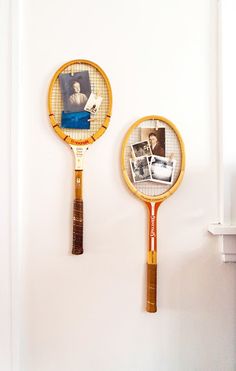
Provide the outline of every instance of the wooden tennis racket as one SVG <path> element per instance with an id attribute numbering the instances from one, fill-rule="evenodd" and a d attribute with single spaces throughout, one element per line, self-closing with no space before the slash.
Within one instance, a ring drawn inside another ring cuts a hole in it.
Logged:
<path id="1" fill-rule="evenodd" d="M 52 79 L 50 84 L 48 96 L 48 107 L 50 122 L 57 135 L 71 147 L 75 156 L 75 196 L 73 214 L 73 243 L 72 254 L 78 255 L 83 253 L 83 199 L 82 195 L 83 175 L 83 159 L 85 151 L 88 149 L 89 145 L 94 143 L 106 130 L 110 121 L 112 105 L 112 94 L 109 81 L 105 73 L 99 66 L 92 62 L 87 60 L 73 60 L 63 65 L 57 70 Z M 102 98 L 102 102 L 96 113 L 91 113 L 89 118 L 86 122 L 86 126 L 89 122 L 89 128 L 64 128 L 62 124 L 62 114 L 65 110 L 65 103 L 61 83 L 61 76 L 65 74 L 73 76 L 82 75 L 86 70 L 85 74 L 89 76 L 90 88 L 92 93 Z"/>
<path id="2" fill-rule="evenodd" d="M 147 116 L 140 119 L 131 126 L 124 138 L 122 148 L 122 172 L 126 183 L 133 194 L 143 201 L 144 201 L 148 208 L 149 220 L 149 229 L 147 263 L 147 289 L 146 308 L 147 312 L 157 312 L 157 262 L 158 258 L 157 253 L 157 211 L 161 203 L 177 190 L 183 177 L 185 165 L 185 156 L 184 145 L 179 132 L 173 123 L 161 116 Z M 158 143 L 154 147 L 152 141 L 155 140 L 155 135 Z"/>

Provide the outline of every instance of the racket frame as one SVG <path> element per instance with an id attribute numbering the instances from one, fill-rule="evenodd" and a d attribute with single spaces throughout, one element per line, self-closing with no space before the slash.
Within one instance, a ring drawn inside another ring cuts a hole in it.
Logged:
<path id="1" fill-rule="evenodd" d="M 128 130 L 125 136 L 122 144 L 121 167 L 123 176 L 126 183 L 131 192 L 141 200 L 144 201 L 148 209 L 148 219 L 149 223 L 148 230 L 148 241 L 147 264 L 147 288 L 146 307 L 146 311 L 153 313 L 157 311 L 157 268 L 158 260 L 157 237 L 157 212 L 160 204 L 175 192 L 179 186 L 183 178 L 185 167 L 185 153 L 184 144 L 180 133 L 174 124 L 169 120 L 162 116 L 150 115 L 141 118 L 134 123 Z M 125 153 L 129 138 L 134 129 L 140 125 L 141 123 L 150 120 L 157 120 L 168 124 L 175 133 L 179 142 L 181 154 L 181 165 L 179 175 L 174 185 L 167 191 L 162 194 L 155 196 L 149 196 L 142 193 L 135 188 L 128 175 L 125 164 Z"/>
<path id="2" fill-rule="evenodd" d="M 80 247 L 75 247 L 77 237 L 82 241 L 84 236 L 79 236 L 78 232 L 75 238 L 75 225 L 78 224 L 80 225 L 79 229 L 83 231 L 83 197 L 82 193 L 83 175 L 83 161 L 84 155 L 89 145 L 93 143 L 104 134 L 110 122 L 112 106 L 112 94 L 110 82 L 104 71 L 95 63 L 84 59 L 76 59 L 63 64 L 55 73 L 50 83 L 48 95 L 48 110 L 50 122 L 54 130 L 59 137 L 68 144 L 70 145 L 75 157 L 75 196 L 74 205 L 73 228 L 73 245 L 72 254 L 78 255 L 83 253 L 83 246 Z M 67 68 L 76 64 L 82 64 L 91 66 L 97 70 L 102 76 L 105 82 L 108 94 L 108 105 L 105 119 L 98 131 L 92 135 L 84 139 L 75 139 L 64 133 L 56 119 L 53 111 L 52 96 L 54 85 L 60 74 Z M 79 216 L 74 215 L 79 207 Z M 79 243 L 83 245 L 83 241 Z"/>

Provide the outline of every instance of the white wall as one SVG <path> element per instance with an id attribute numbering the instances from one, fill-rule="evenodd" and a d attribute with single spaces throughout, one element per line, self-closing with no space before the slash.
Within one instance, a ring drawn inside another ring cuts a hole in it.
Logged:
<path id="1" fill-rule="evenodd" d="M 217 2 L 212 0 L 183 0 L 111 1 L 105 0 L 85 2 L 74 0 L 69 1 L 21 0 L 20 81 L 20 113 L 18 123 L 18 196 L 19 238 L 17 245 L 19 254 L 21 302 L 13 307 L 19 310 L 20 323 L 15 335 L 19 343 L 19 371 L 229 371 L 236 370 L 235 341 L 235 266 L 223 264 L 220 259 L 217 240 L 206 232 L 208 224 L 218 219 L 217 124 Z M 183 183 L 176 193 L 161 206 L 159 213 L 159 312 L 155 315 L 144 313 L 147 217 L 144 205 L 132 196 L 122 180 L 119 161 L 122 138 L 132 122 L 141 117 L 152 113 L 166 116 L 178 126 L 186 145 L 187 167 Z M 90 148 L 87 154 L 84 187 L 85 215 L 84 256 L 71 256 L 71 213 L 73 194 L 73 159 L 70 149 L 55 135 L 48 122 L 46 101 L 49 81 L 52 75 L 61 64 L 75 58 L 86 58 L 98 63 L 109 76 L 113 90 L 114 106 L 110 127 L 106 134 Z"/>

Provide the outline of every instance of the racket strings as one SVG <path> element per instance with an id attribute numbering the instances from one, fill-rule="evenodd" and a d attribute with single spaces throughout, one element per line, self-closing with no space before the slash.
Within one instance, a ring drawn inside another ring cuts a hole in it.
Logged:
<path id="1" fill-rule="evenodd" d="M 155 197 L 160 195 L 168 191 L 176 182 L 180 174 L 181 169 L 182 155 L 179 140 L 176 134 L 172 128 L 166 123 L 162 121 L 148 120 L 135 127 L 132 131 L 128 139 L 124 153 L 125 168 L 128 176 L 133 185 L 138 191 L 147 196 Z M 171 184 L 166 184 L 150 181 L 148 180 L 140 182 L 134 182 L 134 181 L 131 169 L 130 159 L 134 159 L 131 146 L 132 145 L 138 142 L 141 142 L 141 132 L 142 128 L 151 129 L 165 128 L 165 157 L 170 158 L 173 156 L 175 163 L 173 179 Z"/>
<path id="2" fill-rule="evenodd" d="M 104 122 L 106 118 L 109 108 L 109 94 L 106 82 L 104 78 L 100 72 L 94 67 L 88 64 L 82 63 L 71 64 L 71 65 L 64 69 L 63 73 L 74 73 L 84 71 L 88 71 L 91 87 L 91 92 L 102 97 L 102 102 L 95 116 L 91 114 L 90 129 L 71 129 L 61 128 L 62 131 L 67 135 L 76 140 L 81 140 L 86 139 L 96 133 L 100 129 Z M 60 84 L 58 77 L 54 84 L 52 91 L 51 100 L 52 110 L 57 124 L 61 127 L 61 116 L 63 109 L 63 103 Z"/>

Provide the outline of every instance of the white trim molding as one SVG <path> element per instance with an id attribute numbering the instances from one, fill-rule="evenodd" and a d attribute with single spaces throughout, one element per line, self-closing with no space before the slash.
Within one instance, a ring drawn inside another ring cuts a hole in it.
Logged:
<path id="1" fill-rule="evenodd" d="M 12 348 L 11 323 L 11 275 L 10 236 L 11 215 L 10 214 L 10 153 L 11 131 L 10 127 L 9 110 L 10 107 L 9 102 L 11 96 L 9 83 L 8 79 L 10 75 L 10 46 L 9 42 L 10 22 L 10 1 L 0 1 L 0 59 L 2 70 L 0 90 L 1 133 L 0 140 L 0 162 L 1 172 L 0 195 L 0 211 L 1 215 L 0 220 L 0 295 L 1 302 L 0 311 L 0 369 L 6 371 L 11 371 Z"/>
<path id="2" fill-rule="evenodd" d="M 236 168 L 236 117 L 235 113 L 236 93 L 235 94 L 236 86 L 236 51 L 235 42 L 236 26 L 235 22 L 236 14 L 236 4 L 235 0 L 218 0 L 219 7 L 218 20 L 218 38 L 219 42 L 218 53 L 218 92 L 219 142 L 219 155 L 218 159 L 219 173 L 219 222 L 208 227 L 208 231 L 220 239 L 220 248 L 223 262 L 236 262 Z"/>
<path id="3" fill-rule="evenodd" d="M 1 128 L 0 147 L 1 184 L 0 201 L 1 206 L 0 231 L 0 293 L 1 297 L 0 316 L 0 370 L 7 371 L 20 371 L 19 356 L 20 296 L 20 244 L 19 231 L 20 227 L 19 208 L 19 194 L 20 190 L 19 173 L 19 156 L 20 152 L 18 147 L 19 135 L 20 105 L 20 90 L 21 60 L 20 56 L 21 38 L 21 0 L 5 0 L 0 2 L 0 59 L 3 72 L 1 76 L 0 95 Z"/>
<path id="4" fill-rule="evenodd" d="M 21 224 L 20 212 L 21 206 L 21 186 L 20 175 L 21 151 L 19 147 L 21 136 L 21 97 L 22 75 L 22 60 L 21 56 L 22 38 L 22 0 L 10 0 L 10 39 L 11 51 L 10 55 L 11 81 L 11 85 L 10 90 L 11 98 L 10 102 L 15 102 L 14 106 L 10 103 L 10 126 L 11 130 L 10 141 L 10 178 L 11 182 L 10 195 L 10 240 L 11 262 L 11 371 L 21 371 L 20 358 L 20 335 L 21 313 L 21 251 L 21 234 L 20 236 Z"/>
<path id="5" fill-rule="evenodd" d="M 220 236 L 220 251 L 222 255 L 222 260 L 227 263 L 228 262 L 236 262 L 236 226 L 234 225 L 223 225 L 219 223 L 220 224 L 213 224 L 209 225 L 208 230 L 211 233 L 216 236 Z"/>

